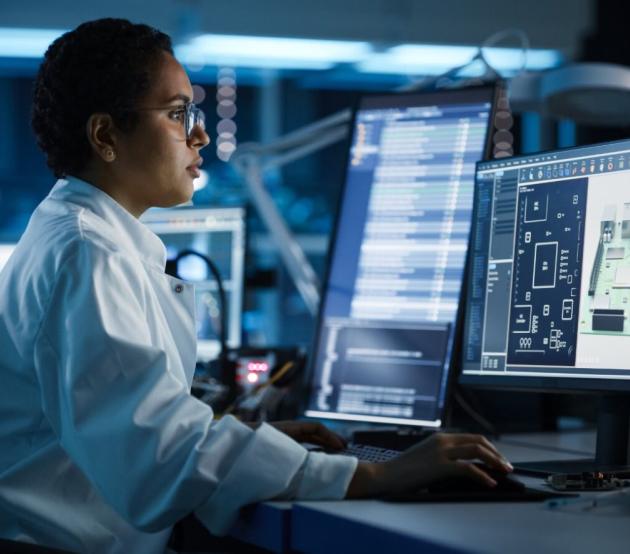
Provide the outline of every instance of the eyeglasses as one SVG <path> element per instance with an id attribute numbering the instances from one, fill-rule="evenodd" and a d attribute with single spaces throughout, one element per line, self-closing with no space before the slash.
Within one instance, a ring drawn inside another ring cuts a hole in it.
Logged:
<path id="1" fill-rule="evenodd" d="M 205 113 L 191 102 L 189 102 L 180 108 L 174 109 L 174 114 L 180 122 L 183 120 L 184 127 L 187 141 L 191 137 L 194 127 L 198 125 L 205 130 Z"/>
<path id="2" fill-rule="evenodd" d="M 166 107 L 150 107 L 132 108 L 124 111 L 170 111 L 169 118 L 179 121 L 184 128 L 187 141 L 191 138 L 194 128 L 198 125 L 205 130 L 205 115 L 203 111 L 191 102 L 184 104 L 185 105 Z"/>

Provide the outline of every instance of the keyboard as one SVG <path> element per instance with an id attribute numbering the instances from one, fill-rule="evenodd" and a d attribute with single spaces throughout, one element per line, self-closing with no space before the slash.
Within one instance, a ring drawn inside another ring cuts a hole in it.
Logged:
<path id="1" fill-rule="evenodd" d="M 337 453 L 342 455 L 353 456 L 364 462 L 385 462 L 397 457 L 401 452 L 397 450 L 393 450 L 364 444 L 351 443 L 343 450 Z"/>

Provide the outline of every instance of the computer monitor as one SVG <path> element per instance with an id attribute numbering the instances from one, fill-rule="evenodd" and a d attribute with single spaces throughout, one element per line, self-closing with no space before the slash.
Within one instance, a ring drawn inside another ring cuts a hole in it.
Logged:
<path id="1" fill-rule="evenodd" d="M 630 235 L 630 141 L 621 141 L 478 163 L 476 171 L 475 213 L 470 253 L 470 269 L 467 295 L 461 383 L 490 387 L 552 391 L 584 391 L 601 393 L 605 399 L 600 410 L 596 463 L 557 465 L 542 464 L 541 471 L 595 470 L 628 464 L 628 420 L 630 401 Z"/>
<path id="2" fill-rule="evenodd" d="M 240 207 L 228 208 L 190 208 L 162 209 L 150 210 L 142 216 L 142 221 L 159 236 L 166 246 L 168 259 L 172 259 L 185 250 L 192 250 L 210 258 L 221 274 L 227 302 L 227 345 L 232 348 L 241 346 L 242 311 L 244 280 L 245 234 L 245 209 Z M 219 355 L 220 309 L 217 284 L 204 261 L 200 257 L 190 256 L 181 260 L 178 265 L 179 277 L 195 283 L 195 296 L 198 345 L 197 356 L 199 361 L 207 361 L 215 358 Z"/>
<path id="3" fill-rule="evenodd" d="M 8 261 L 9 258 L 16 247 L 16 243 L 0 243 L 0 272 Z"/>
<path id="4" fill-rule="evenodd" d="M 475 162 L 487 155 L 489 123 L 492 117 L 496 89 L 487 86 L 435 92 L 371 95 L 363 97 L 355 111 L 345 180 L 340 201 L 318 321 L 308 381 L 306 416 L 360 422 L 370 422 L 408 426 L 440 427 L 442 421 L 453 354 L 472 213 Z"/>

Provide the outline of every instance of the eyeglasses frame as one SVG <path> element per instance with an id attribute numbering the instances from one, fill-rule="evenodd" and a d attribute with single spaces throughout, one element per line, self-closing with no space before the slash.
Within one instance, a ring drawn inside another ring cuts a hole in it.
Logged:
<path id="1" fill-rule="evenodd" d="M 123 111 L 133 112 L 152 111 L 167 111 L 169 110 L 176 111 L 182 108 L 185 110 L 184 127 L 187 142 L 192 137 L 193 131 L 196 126 L 199 125 L 205 130 L 205 113 L 192 102 L 187 102 L 183 105 L 181 105 L 162 107 L 140 107 L 123 109 Z"/>

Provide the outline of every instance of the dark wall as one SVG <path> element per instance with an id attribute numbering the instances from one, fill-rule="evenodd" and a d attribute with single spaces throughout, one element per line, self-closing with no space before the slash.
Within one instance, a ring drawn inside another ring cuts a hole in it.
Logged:
<path id="1" fill-rule="evenodd" d="M 628 30 L 628 19 L 624 14 L 627 7 L 626 3 L 613 0 L 593 0 L 595 7 L 595 23 L 593 32 L 585 37 L 579 56 L 579 61 L 590 62 L 604 62 L 630 66 L 630 34 Z M 630 126 L 624 127 L 578 127 L 578 140 L 580 144 L 586 144 L 611 140 L 624 139 L 630 137 Z"/>

